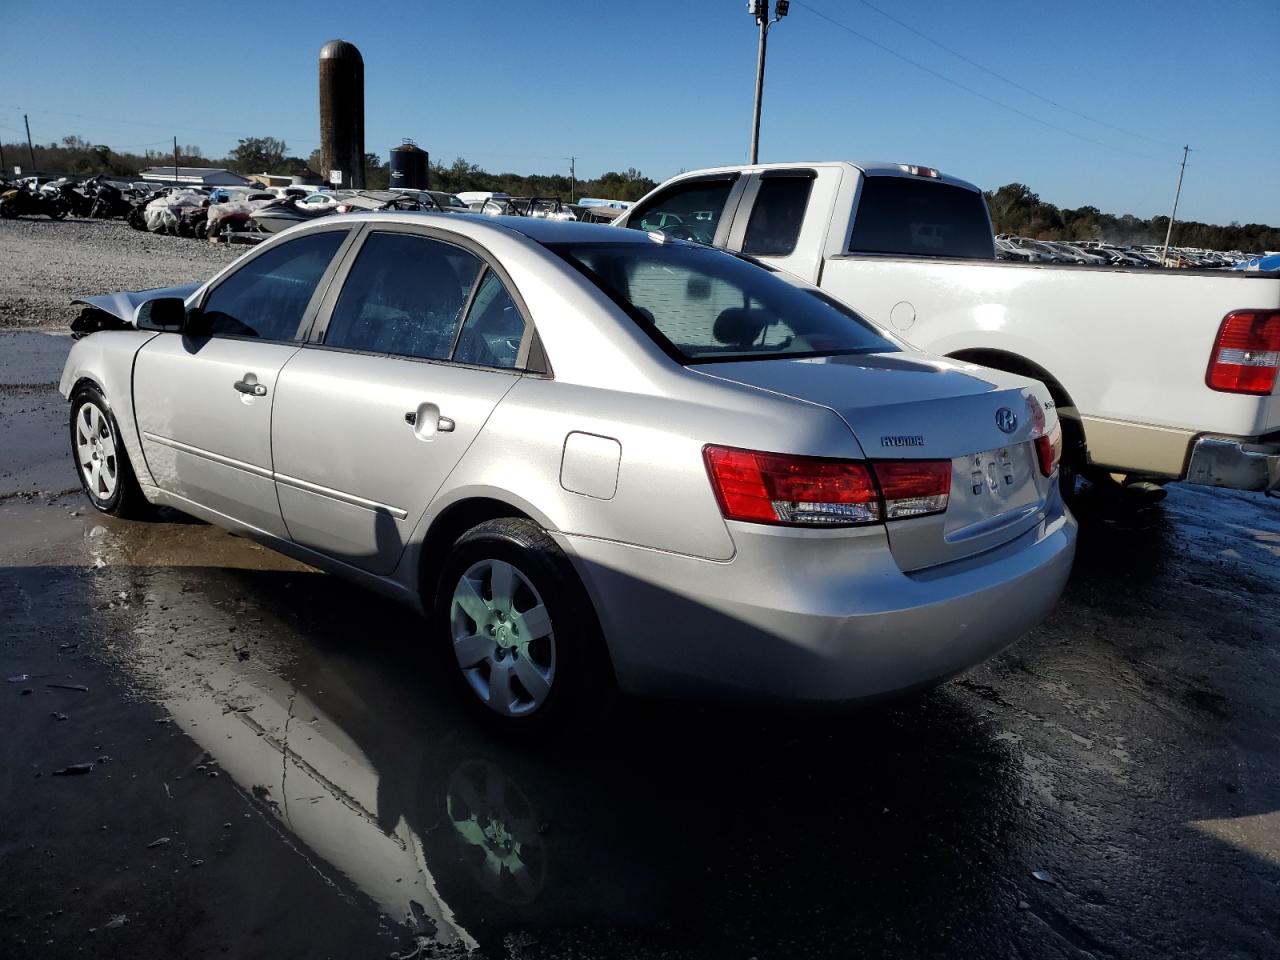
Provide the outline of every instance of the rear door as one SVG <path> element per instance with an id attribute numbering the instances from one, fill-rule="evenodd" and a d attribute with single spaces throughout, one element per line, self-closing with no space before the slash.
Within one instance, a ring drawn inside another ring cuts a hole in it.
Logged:
<path id="1" fill-rule="evenodd" d="M 133 378 L 136 415 L 146 463 L 156 484 L 165 491 L 276 536 L 285 536 L 272 478 L 271 417 L 279 373 L 297 350 L 350 233 L 349 227 L 310 232 L 254 253 L 207 292 L 183 333 L 160 333 L 142 347 L 136 358 Z"/>
<path id="2" fill-rule="evenodd" d="M 522 375 L 532 330 L 505 274 L 479 249 L 446 233 L 389 225 L 368 231 L 341 281 L 333 285 L 312 338 L 284 370 L 276 398 L 273 435 L 277 491 L 285 525 L 294 541 L 371 572 L 392 573 L 418 520 L 499 402 Z"/>

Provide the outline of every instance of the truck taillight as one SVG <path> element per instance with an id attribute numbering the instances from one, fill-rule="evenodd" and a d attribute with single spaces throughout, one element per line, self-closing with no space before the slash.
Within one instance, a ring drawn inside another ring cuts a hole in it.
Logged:
<path id="1" fill-rule="evenodd" d="M 801 526 L 846 526 L 945 511 L 952 477 L 950 461 L 900 461 L 860 462 L 780 454 L 709 445 L 703 449 L 706 466 L 723 515 L 727 519 L 770 524 Z"/>
<path id="2" fill-rule="evenodd" d="M 1206 377 L 1207 386 L 1218 391 L 1258 395 L 1271 394 L 1280 368 L 1280 310 L 1239 310 L 1228 314 L 1223 320 L 1214 344 Z"/>
<path id="3" fill-rule="evenodd" d="M 1050 432 L 1035 439 L 1035 447 L 1040 470 L 1043 476 L 1050 477 L 1058 466 L 1061 456 L 1063 442 L 1061 424 L 1056 424 Z"/>

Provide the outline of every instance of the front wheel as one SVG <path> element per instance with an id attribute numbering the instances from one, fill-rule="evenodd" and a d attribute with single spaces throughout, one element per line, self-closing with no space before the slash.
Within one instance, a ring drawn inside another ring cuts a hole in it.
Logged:
<path id="1" fill-rule="evenodd" d="M 148 505 L 139 487 L 120 436 L 118 426 L 102 394 L 96 387 L 90 385 L 79 388 L 73 396 L 70 429 L 72 452 L 83 488 L 94 507 L 101 512 L 124 518 L 136 518 L 146 514 Z"/>
<path id="2" fill-rule="evenodd" d="M 482 523 L 460 536 L 445 561 L 435 602 L 436 622 L 447 638 L 468 699 L 483 705 L 490 716 L 510 726 L 530 727 L 550 722 L 558 716 L 603 708 L 612 699 L 614 683 L 589 600 L 566 557 L 547 532 L 528 519 L 506 518 Z"/>
<path id="3" fill-rule="evenodd" d="M 8 200 L 0 200 L 0 218 L 5 219 L 14 219 L 18 217 L 19 213 L 15 202 Z"/>

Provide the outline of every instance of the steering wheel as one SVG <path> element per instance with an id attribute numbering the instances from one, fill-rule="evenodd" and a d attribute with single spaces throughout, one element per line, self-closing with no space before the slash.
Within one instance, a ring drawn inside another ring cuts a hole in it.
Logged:
<path id="1" fill-rule="evenodd" d="M 688 226 L 683 224 L 677 224 L 664 228 L 660 232 L 674 239 L 697 242 L 704 244 L 708 242 L 694 230 Z"/>

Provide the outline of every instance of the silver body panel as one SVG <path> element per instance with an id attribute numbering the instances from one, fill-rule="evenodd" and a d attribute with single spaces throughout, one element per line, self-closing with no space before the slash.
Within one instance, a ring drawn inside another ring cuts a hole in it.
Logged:
<path id="1" fill-rule="evenodd" d="M 434 522 L 452 509 L 480 499 L 498 501 L 545 527 L 569 557 L 587 588 L 623 689 L 644 694 L 711 692 L 828 701 L 877 696 L 941 680 L 993 654 L 1036 623 L 1055 604 L 1074 556 L 1075 522 L 1030 458 L 1019 491 L 1001 507 L 972 504 L 956 489 L 956 512 L 865 527 L 811 530 L 724 521 L 701 457 L 706 443 L 846 460 L 873 457 L 952 459 L 1010 446 L 1025 457 L 1034 439 L 1057 423 L 1051 405 L 1037 422 L 1026 410 L 1049 395 L 1034 381 L 905 351 L 831 362 L 761 360 L 685 366 L 676 363 L 600 290 L 538 241 L 637 242 L 634 234 L 578 224 L 398 213 L 357 215 L 304 225 L 258 247 L 187 298 L 194 307 L 219 279 L 279 243 L 321 228 L 354 231 L 313 297 L 296 343 L 122 331 L 95 333 L 74 345 L 60 385 L 65 396 L 85 379 L 100 385 L 112 406 L 147 499 L 177 507 L 422 609 L 421 557 Z M 501 269 L 550 364 L 547 372 L 512 371 L 335 350 L 318 341 L 337 289 L 364 231 L 414 230 L 474 246 Z M 915 431 L 926 438 L 923 447 L 885 452 L 879 436 Z M 992 417 L 1001 406 L 1016 407 L 1021 419 L 1015 433 L 1000 433 Z M 266 391 L 249 397 L 231 386 L 250 372 Z"/>

